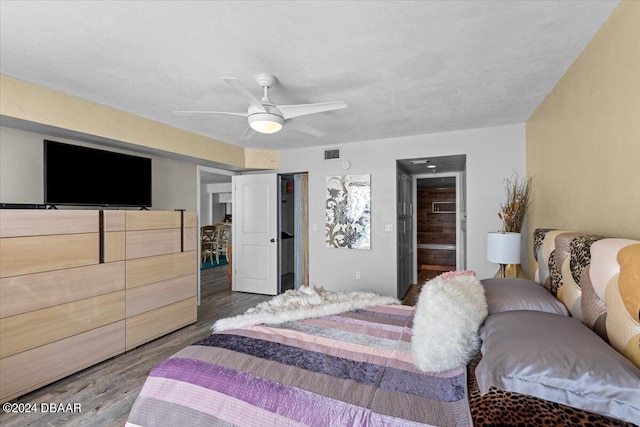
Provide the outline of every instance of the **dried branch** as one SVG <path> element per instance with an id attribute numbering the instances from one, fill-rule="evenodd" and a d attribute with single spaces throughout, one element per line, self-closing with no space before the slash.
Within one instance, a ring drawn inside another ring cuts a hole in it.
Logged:
<path id="1" fill-rule="evenodd" d="M 522 227 L 525 215 L 532 201 L 531 197 L 533 182 L 533 177 L 529 177 L 523 181 L 520 180 L 517 172 L 512 179 L 505 179 L 505 186 L 507 199 L 505 203 L 501 204 L 498 216 L 502 222 L 502 232 L 521 232 Z"/>

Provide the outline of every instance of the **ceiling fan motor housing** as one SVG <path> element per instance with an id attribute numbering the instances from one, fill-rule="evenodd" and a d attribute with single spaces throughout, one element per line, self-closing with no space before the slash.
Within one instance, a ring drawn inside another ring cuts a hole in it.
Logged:
<path id="1" fill-rule="evenodd" d="M 259 109 L 251 105 L 248 110 L 248 121 L 251 128 L 260 133 L 274 133 L 280 130 L 284 123 L 284 118 L 282 113 L 275 105 L 269 104 L 263 102 L 266 112 Z"/>

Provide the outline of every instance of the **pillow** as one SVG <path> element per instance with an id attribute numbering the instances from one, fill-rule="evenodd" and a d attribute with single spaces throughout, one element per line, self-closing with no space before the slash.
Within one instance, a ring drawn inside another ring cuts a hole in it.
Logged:
<path id="1" fill-rule="evenodd" d="M 487 316 L 480 333 L 483 343 L 481 348 L 482 358 L 476 369 L 476 378 L 481 393 L 486 393 L 491 386 L 510 391 L 528 395 L 631 422 L 640 421 L 640 370 L 603 341 L 598 335 L 574 318 L 536 311 L 508 311 Z"/>
<path id="2" fill-rule="evenodd" d="M 473 271 L 445 273 L 423 284 L 415 309 L 412 331 L 412 355 L 414 363 L 418 369 L 428 372 L 438 372 L 450 370 L 466 364 L 477 351 L 479 347 L 478 329 L 487 314 L 487 307 L 482 286 Z"/>
<path id="3" fill-rule="evenodd" d="M 484 290 L 490 314 L 514 310 L 528 310 L 539 311 L 568 316 L 568 311 L 564 304 L 556 298 L 542 286 L 537 283 L 527 279 L 509 278 L 492 278 L 481 280 Z"/>

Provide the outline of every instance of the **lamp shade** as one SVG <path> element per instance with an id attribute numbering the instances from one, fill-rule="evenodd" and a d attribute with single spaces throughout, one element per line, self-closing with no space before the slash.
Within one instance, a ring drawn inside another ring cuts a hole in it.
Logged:
<path id="1" fill-rule="evenodd" d="M 489 232 L 487 238 L 487 259 L 491 262 L 501 264 L 520 264 L 520 248 L 521 234 L 519 233 L 508 232 L 504 233 L 496 232 Z"/>
<path id="2" fill-rule="evenodd" d="M 282 129 L 284 121 L 282 117 L 274 114 L 266 113 L 258 113 L 249 115 L 248 120 L 250 127 L 257 132 L 265 134 L 269 134 L 277 132 Z"/>

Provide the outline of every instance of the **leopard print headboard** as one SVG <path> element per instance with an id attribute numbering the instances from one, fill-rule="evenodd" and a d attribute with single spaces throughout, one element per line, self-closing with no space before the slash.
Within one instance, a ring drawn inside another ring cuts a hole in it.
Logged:
<path id="1" fill-rule="evenodd" d="M 640 241 L 606 237 L 595 235 L 550 229 L 537 229 L 534 233 L 533 251 L 536 262 L 536 280 L 563 302 L 573 317 L 577 318 L 597 333 L 612 346 L 640 368 Z"/>

